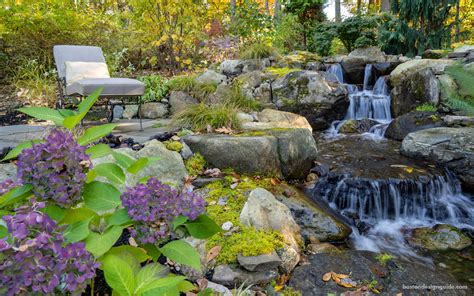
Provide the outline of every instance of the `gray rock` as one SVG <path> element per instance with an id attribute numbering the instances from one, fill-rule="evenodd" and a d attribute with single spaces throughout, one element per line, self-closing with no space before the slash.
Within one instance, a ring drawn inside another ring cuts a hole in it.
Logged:
<path id="1" fill-rule="evenodd" d="M 140 113 L 142 118 L 146 118 L 153 119 L 161 118 L 168 114 L 168 109 L 166 105 L 161 103 L 153 102 L 149 102 L 151 103 L 146 103 L 141 106 Z"/>
<path id="2" fill-rule="evenodd" d="M 362 84 L 364 80 L 364 72 L 366 64 L 370 64 L 386 62 L 386 56 L 379 48 L 375 47 L 369 47 L 365 48 L 360 48 L 353 51 L 347 56 L 342 59 L 341 65 L 344 71 L 347 82 L 354 84 Z"/>
<path id="3" fill-rule="evenodd" d="M 297 71 L 289 73 L 282 77 L 277 79 L 272 85 L 272 99 L 278 108 L 287 111 L 299 114 L 307 118 L 314 130 L 322 130 L 327 129 L 332 121 L 342 119 L 346 113 L 349 102 L 346 87 L 341 84 L 327 80 L 323 74 L 313 71 Z"/>
<path id="4" fill-rule="evenodd" d="M 423 227 L 414 229 L 407 240 L 413 246 L 427 250 L 434 251 L 459 250 L 469 247 L 472 243 L 471 239 L 465 234 L 455 227 L 447 224 L 438 224 L 431 228 L 429 227 Z"/>
<path id="5" fill-rule="evenodd" d="M 247 113 L 239 112 L 238 114 L 237 112 L 237 117 L 238 117 L 241 123 L 251 122 L 255 121 L 254 120 L 253 116 Z"/>
<path id="6" fill-rule="evenodd" d="M 176 114 L 182 111 L 187 107 L 191 105 L 194 105 L 199 103 L 197 100 L 188 94 L 184 92 L 180 91 L 171 91 L 170 94 L 169 98 L 170 110 L 171 114 Z"/>
<path id="7" fill-rule="evenodd" d="M 261 271 L 274 270 L 280 265 L 282 261 L 276 252 L 273 252 L 269 254 L 265 254 L 254 256 L 244 256 L 239 253 L 237 257 L 238 263 L 244 268 L 249 271 Z"/>
<path id="8" fill-rule="evenodd" d="M 282 195 L 278 195 L 277 198 L 280 202 L 284 203 L 290 210 L 294 219 L 301 229 L 301 233 L 305 241 L 309 241 L 311 237 L 316 237 L 320 242 L 331 241 L 344 241 L 352 232 L 351 227 L 330 208 L 321 204 L 317 204 L 311 201 L 301 192 L 293 189 L 294 193 L 290 199 Z"/>
<path id="9" fill-rule="evenodd" d="M 114 105 L 113 110 L 113 118 L 115 119 L 119 119 L 123 117 L 124 109 L 124 107 L 119 105 Z"/>
<path id="10" fill-rule="evenodd" d="M 207 71 L 197 77 L 195 81 L 199 83 L 210 84 L 220 84 L 225 82 L 227 78 L 226 76 L 218 73 L 212 70 L 207 70 Z"/>
<path id="11" fill-rule="evenodd" d="M 460 285 L 455 279 L 444 271 L 438 271 L 428 268 L 424 265 L 395 258 L 392 260 L 395 264 L 382 265 L 377 258 L 377 253 L 365 251 L 347 251 L 343 252 L 338 252 L 322 253 L 309 256 L 309 264 L 299 266 L 295 269 L 289 282 L 289 285 L 297 290 L 301 291 L 302 295 L 326 295 L 330 293 L 338 295 L 345 293 L 349 290 L 338 285 L 333 281 L 324 282 L 322 279 L 324 274 L 330 271 L 340 274 L 350 275 L 350 279 L 361 285 L 369 279 L 381 285 L 382 289 L 382 295 L 395 295 L 403 290 L 403 295 L 407 291 L 404 286 L 417 285 L 415 286 L 426 285 L 428 288 L 430 285 L 441 286 Z M 437 290 L 419 289 L 412 293 L 410 292 L 406 295 L 470 295 L 468 290 L 449 290 L 451 289 Z"/>
<path id="12" fill-rule="evenodd" d="M 231 296 L 233 295 L 231 291 L 226 287 L 222 285 L 208 281 L 207 284 L 206 288 L 208 288 L 215 292 L 219 295 L 226 296 Z"/>
<path id="13" fill-rule="evenodd" d="M 466 187 L 470 188 L 474 188 L 474 128 L 470 127 L 458 128 L 453 128 L 441 127 L 439 128 L 428 129 L 411 133 L 406 136 L 402 143 L 401 151 L 404 155 L 415 158 L 420 158 L 433 161 L 446 166 L 455 172 Z"/>
<path id="14" fill-rule="evenodd" d="M 244 65 L 242 61 L 240 60 L 226 60 L 221 63 L 220 68 L 220 72 L 225 75 L 228 76 L 237 76 L 241 74 L 243 70 Z"/>
<path id="15" fill-rule="evenodd" d="M 231 136 L 208 134 L 188 136 L 184 138 L 185 143 L 189 145 L 193 152 L 200 152 L 212 167 L 223 169 L 231 167 L 238 173 L 251 174 L 261 174 L 278 176 L 293 179 L 301 179 L 305 178 L 317 156 L 317 150 L 315 142 L 310 131 L 306 129 L 286 129 L 282 130 L 270 130 L 259 136 Z"/>
<path id="16" fill-rule="evenodd" d="M 272 103 L 272 92 L 270 83 L 266 82 L 264 82 L 254 90 L 253 94 L 254 98 L 260 102 L 265 105 L 271 105 Z"/>
<path id="17" fill-rule="evenodd" d="M 214 273 L 212 277 L 212 281 L 225 286 L 232 288 L 237 287 L 244 283 L 248 286 L 249 285 L 263 285 L 267 284 L 278 277 L 278 273 L 274 270 L 257 272 L 251 272 L 236 268 L 225 265 L 219 265 L 214 269 Z"/>
<path id="18" fill-rule="evenodd" d="M 283 236 L 286 244 L 299 252 L 302 239 L 300 232 L 300 228 L 294 220 L 292 215 L 288 207 L 279 201 L 268 191 L 262 188 L 257 188 L 252 190 L 240 214 L 240 219 L 241 223 L 247 226 L 252 226 L 258 229 L 279 231 Z"/>
<path id="19" fill-rule="evenodd" d="M 16 179 L 17 175 L 17 168 L 15 164 L 13 163 L 3 163 L 5 164 L 0 164 L 0 182 L 2 182 L 8 179 Z"/>
<path id="20" fill-rule="evenodd" d="M 184 265 L 180 265 L 180 271 L 189 279 L 194 281 L 204 277 L 207 270 L 207 261 L 206 240 L 197 239 L 192 237 L 187 237 L 183 239 L 192 246 L 196 250 L 197 250 L 200 256 L 201 264 L 201 270 L 197 270 L 191 267 Z"/>
<path id="21" fill-rule="evenodd" d="M 272 128 L 303 128 L 307 129 L 312 132 L 312 129 L 306 118 L 302 116 L 293 113 L 287 112 L 271 109 L 265 109 L 256 114 L 259 123 L 267 123 L 271 124 Z"/>
<path id="22" fill-rule="evenodd" d="M 138 105 L 126 105 L 122 115 L 123 118 L 127 119 L 131 119 L 137 116 L 138 115 L 138 111 L 139 107 Z"/>
<path id="23" fill-rule="evenodd" d="M 423 70 L 427 69 L 431 69 L 435 75 L 439 75 L 443 74 L 446 67 L 453 64 L 454 62 L 450 60 L 444 59 L 414 59 L 403 63 L 397 66 L 390 74 L 390 85 L 393 87 L 400 84 L 404 80 L 414 73 Z"/>
<path id="24" fill-rule="evenodd" d="M 300 255 L 298 251 L 297 251 L 293 248 L 287 245 L 283 245 L 285 246 L 281 249 L 277 250 L 277 252 L 281 259 L 281 263 L 279 267 L 280 270 L 285 274 L 290 274 L 294 269 L 296 267 L 300 260 Z"/>
<path id="25" fill-rule="evenodd" d="M 201 178 L 199 177 L 194 180 L 193 179 L 192 185 L 197 188 L 201 188 L 204 187 L 209 184 L 216 181 L 220 181 L 223 179 L 219 178 Z"/>
<path id="26" fill-rule="evenodd" d="M 443 122 L 450 127 L 473 127 L 474 125 L 474 117 L 470 116 L 460 116 L 448 115 L 444 117 L 443 118 Z"/>
<path id="27" fill-rule="evenodd" d="M 397 140 L 402 141 L 409 133 L 426 129 L 432 128 L 439 127 L 443 126 L 443 122 L 439 116 L 436 112 L 427 112 L 413 111 L 398 117 L 392 121 L 386 131 L 385 136 L 388 138 Z"/>
<path id="28" fill-rule="evenodd" d="M 379 123 L 371 119 L 366 118 L 366 119 L 355 120 L 355 119 L 348 120 L 343 123 L 339 130 L 339 132 L 346 133 L 356 133 L 361 134 L 369 131 L 371 127 Z"/>
<path id="29" fill-rule="evenodd" d="M 190 148 L 184 141 L 181 141 L 183 147 L 180 152 L 181 157 L 185 160 L 186 160 L 193 156 L 192 150 Z"/>

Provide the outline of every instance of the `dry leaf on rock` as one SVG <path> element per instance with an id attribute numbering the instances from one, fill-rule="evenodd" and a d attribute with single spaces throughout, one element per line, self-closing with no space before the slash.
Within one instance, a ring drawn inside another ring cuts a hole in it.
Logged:
<path id="1" fill-rule="evenodd" d="M 222 247 L 218 245 L 219 246 L 213 246 L 215 247 L 211 248 L 207 254 L 206 261 L 206 263 L 208 263 L 214 259 L 218 256 L 222 248 Z"/>

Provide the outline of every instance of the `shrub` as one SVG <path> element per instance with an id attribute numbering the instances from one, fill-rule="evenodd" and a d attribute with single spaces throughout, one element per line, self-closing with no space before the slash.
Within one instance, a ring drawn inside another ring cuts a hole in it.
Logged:
<path id="1" fill-rule="evenodd" d="M 268 42 L 260 41 L 257 42 L 252 44 L 244 47 L 246 48 L 240 52 L 239 57 L 242 59 L 261 59 L 270 57 L 276 55 L 276 49 L 271 46 Z"/>
<path id="2" fill-rule="evenodd" d="M 296 15 L 289 13 L 283 15 L 281 20 L 278 23 L 275 29 L 273 40 L 273 45 L 283 53 L 288 53 L 295 50 L 305 50 L 304 37 L 304 26 L 299 22 L 299 18 Z"/>
<path id="3" fill-rule="evenodd" d="M 145 93 L 142 97 L 142 102 L 153 102 L 157 101 L 158 102 L 165 97 L 168 93 L 168 89 L 169 85 L 166 82 L 164 78 L 159 75 L 151 75 L 147 76 L 138 77 L 138 80 L 142 81 L 145 85 Z"/>
<path id="4" fill-rule="evenodd" d="M 206 131 L 209 127 L 215 129 L 223 127 L 234 129 L 240 128 L 240 121 L 237 115 L 237 110 L 235 107 L 224 104 L 219 104 L 208 106 L 201 102 L 200 104 L 192 105 L 187 108 L 173 117 L 173 122 L 180 126 L 190 128 L 195 131 Z"/>
<path id="5" fill-rule="evenodd" d="M 224 104 L 231 106 L 243 111 L 255 111 L 261 109 L 261 103 L 251 98 L 250 98 L 242 92 L 240 84 L 238 81 L 234 80 L 233 84 L 232 84 L 229 92 L 228 92 L 223 100 Z"/>

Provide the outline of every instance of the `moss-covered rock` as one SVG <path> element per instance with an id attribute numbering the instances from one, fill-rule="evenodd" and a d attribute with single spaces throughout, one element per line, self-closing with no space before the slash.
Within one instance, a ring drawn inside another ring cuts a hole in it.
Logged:
<path id="1" fill-rule="evenodd" d="M 427 250 L 434 251 L 457 250 L 461 250 L 471 245 L 472 243 L 471 239 L 465 234 L 455 227 L 447 224 L 438 224 L 431 228 L 427 227 L 417 228 L 413 230 L 408 240 L 411 245 Z"/>
<path id="2" fill-rule="evenodd" d="M 181 142 L 177 141 L 165 141 L 164 143 L 167 149 L 173 151 L 180 152 L 183 148 L 183 144 Z"/>
<path id="3" fill-rule="evenodd" d="M 377 124 L 379 124 L 375 121 L 370 119 L 362 119 L 360 120 L 348 120 L 343 123 L 339 130 L 340 132 L 345 133 L 351 134 L 352 133 L 357 133 L 361 134 L 369 131 L 371 127 L 372 127 Z"/>

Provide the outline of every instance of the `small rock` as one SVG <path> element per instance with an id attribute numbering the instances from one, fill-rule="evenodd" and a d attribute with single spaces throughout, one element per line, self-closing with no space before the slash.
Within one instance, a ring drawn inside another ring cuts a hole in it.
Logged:
<path id="1" fill-rule="evenodd" d="M 264 271 L 271 270 L 276 268 L 280 265 L 282 261 L 276 252 L 273 252 L 269 254 L 265 254 L 254 256 L 244 256 L 239 253 L 237 257 L 239 264 L 244 268 L 249 271 Z"/>
<path id="2" fill-rule="evenodd" d="M 170 94 L 169 98 L 170 110 L 171 114 L 176 114 L 182 111 L 187 107 L 191 105 L 194 105 L 199 103 L 197 100 L 188 94 L 184 92 L 180 91 L 171 91 Z"/>
<path id="3" fill-rule="evenodd" d="M 247 113 L 240 112 L 236 114 L 238 115 L 237 116 L 242 123 L 247 122 L 253 122 L 254 120 L 253 116 Z"/>
<path id="4" fill-rule="evenodd" d="M 15 164 L 13 163 L 3 163 L 5 164 L 0 164 L 0 182 L 2 182 L 8 179 L 15 179 L 17 175 L 17 168 Z"/>
<path id="5" fill-rule="evenodd" d="M 319 243 L 313 244 L 313 243 L 307 245 L 307 251 L 312 253 L 314 254 L 321 253 L 334 252 L 338 252 L 339 250 L 338 248 L 333 245 L 329 243 Z"/>
<path id="6" fill-rule="evenodd" d="M 152 119 L 161 118 L 167 115 L 168 111 L 167 106 L 161 103 L 151 102 L 153 103 L 146 103 L 141 106 L 140 113 L 142 118 L 147 118 Z"/>
<path id="7" fill-rule="evenodd" d="M 124 107 L 119 105 L 115 105 L 113 108 L 113 117 L 114 119 L 118 119 L 122 118 L 124 111 Z"/>
<path id="8" fill-rule="evenodd" d="M 306 177 L 306 181 L 309 182 L 313 182 L 318 180 L 318 175 L 315 174 L 315 173 L 311 173 Z"/>
<path id="9" fill-rule="evenodd" d="M 220 181 L 222 179 L 220 178 L 203 178 L 199 177 L 194 180 L 193 179 L 192 185 L 197 188 L 202 188 L 211 183 L 216 181 Z"/>
<path id="10" fill-rule="evenodd" d="M 229 289 L 222 285 L 209 281 L 208 280 L 206 288 L 208 288 L 212 290 L 218 294 L 218 295 L 227 296 L 232 296 L 232 292 Z"/>
<path id="11" fill-rule="evenodd" d="M 301 258 L 299 253 L 293 248 L 289 246 L 285 245 L 283 248 L 277 251 L 282 261 L 279 267 L 282 272 L 286 274 L 290 274 L 292 271 L 300 261 Z"/>
<path id="12" fill-rule="evenodd" d="M 186 160 L 193 156 L 193 153 L 188 145 L 183 141 L 181 141 L 181 143 L 183 146 L 183 147 L 180 152 L 181 157 L 185 160 Z"/>
<path id="13" fill-rule="evenodd" d="M 229 221 L 228 221 L 224 223 L 223 223 L 221 227 L 224 231 L 228 231 L 233 227 L 233 223 Z"/>
<path id="14" fill-rule="evenodd" d="M 233 288 L 242 284 L 245 283 L 245 285 L 264 285 L 269 283 L 274 280 L 278 277 L 278 273 L 274 270 L 265 271 L 257 272 L 251 272 L 247 271 L 237 268 L 233 268 L 227 265 L 219 265 L 214 269 L 214 273 L 212 277 L 212 281 L 225 286 Z"/>
<path id="15" fill-rule="evenodd" d="M 408 242 L 412 245 L 424 249 L 433 251 L 456 250 L 461 250 L 471 245 L 472 243 L 471 239 L 454 226 L 443 224 L 438 224 L 431 228 L 427 227 L 423 227 L 414 229 L 411 234 L 411 237 L 408 238 Z"/>
<path id="16" fill-rule="evenodd" d="M 123 118 L 127 119 L 131 119 L 137 116 L 138 115 L 138 111 L 139 107 L 138 105 L 126 105 L 122 115 Z"/>
<path id="17" fill-rule="evenodd" d="M 197 77 L 195 81 L 199 83 L 210 84 L 220 84 L 226 81 L 227 77 L 212 70 L 208 70 L 205 72 Z"/>

